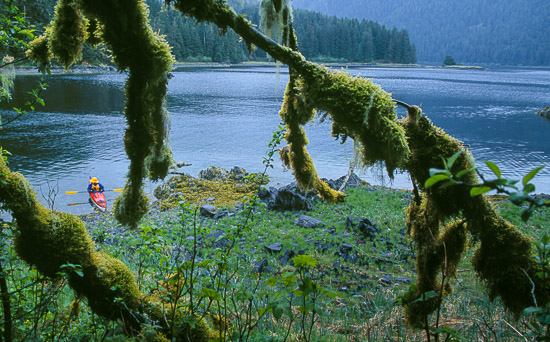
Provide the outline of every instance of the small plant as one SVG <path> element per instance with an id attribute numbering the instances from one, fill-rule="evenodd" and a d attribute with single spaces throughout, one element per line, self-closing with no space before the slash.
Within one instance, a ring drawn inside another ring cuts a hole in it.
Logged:
<path id="1" fill-rule="evenodd" d="M 542 307 L 537 306 L 526 308 L 523 313 L 526 316 L 535 317 L 531 321 L 527 323 L 528 328 L 532 331 L 526 336 L 530 337 L 534 337 L 536 341 L 550 341 L 550 303 Z M 543 270 L 535 275 L 545 280 L 550 279 L 550 235 L 544 235 L 536 244 L 538 254 L 538 258 Z M 536 306 L 537 301 L 534 295 L 533 299 Z"/>

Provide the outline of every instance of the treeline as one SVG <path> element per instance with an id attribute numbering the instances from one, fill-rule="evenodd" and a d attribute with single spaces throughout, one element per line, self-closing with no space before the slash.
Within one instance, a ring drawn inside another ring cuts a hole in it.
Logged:
<path id="1" fill-rule="evenodd" d="M 548 36 L 548 19 L 550 15 L 550 0 L 504 0 L 500 1 L 486 0 L 443 1 L 439 0 L 369 0 L 367 4 L 366 0 L 292 0 L 295 7 L 343 17 L 373 20 L 392 27 L 404 28 L 409 32 L 411 40 L 415 42 L 419 61 L 442 63 L 446 55 L 452 55 L 458 63 L 479 63 L 513 65 L 550 65 L 550 40 Z"/>
<path id="2" fill-rule="evenodd" d="M 294 24 L 301 52 L 310 60 L 321 62 L 356 62 L 371 63 L 376 62 L 399 63 L 416 63 L 416 53 L 414 45 L 410 43 L 407 31 L 395 29 L 391 30 L 373 21 L 338 18 L 304 10 L 296 10 Z M 197 24 L 195 20 L 181 16 L 181 13 L 163 6 L 163 1 L 155 0 L 145 0 L 150 9 L 150 18 L 153 29 L 165 36 L 177 61 L 194 62 L 212 62 L 239 63 L 245 61 L 265 61 L 270 59 L 264 52 L 258 49 L 249 54 L 247 48 L 238 35 L 231 31 L 221 36 L 216 25 L 203 23 Z M 40 0 L 26 1 L 20 0 L 24 9 L 29 13 L 29 20 L 33 21 L 39 29 L 44 27 L 52 17 L 56 0 Z M 232 0 L 228 2 L 239 12 L 246 13 L 248 19 L 258 26 L 260 22 L 259 2 L 255 0 Z M 90 63 L 106 63 L 108 54 L 85 46 L 84 53 L 84 60 Z"/>
<path id="3" fill-rule="evenodd" d="M 377 23 L 370 21 L 353 19 L 344 19 L 303 10 L 296 10 L 294 23 L 299 42 L 300 50 L 306 58 L 316 61 L 331 62 L 343 61 L 360 62 L 416 63 L 416 54 L 414 45 L 410 43 L 408 34 L 405 30 L 389 29 Z M 166 36 L 167 41 L 173 48 L 173 52 L 178 61 L 204 61 L 236 63 L 251 60 L 267 60 L 266 53 L 258 49 L 249 55 L 246 45 L 240 41 L 240 37 L 231 32 L 221 37 L 215 25 L 202 23 L 197 25 L 193 19 L 182 17 L 179 12 L 163 8 L 157 0 L 148 0 L 152 26 Z M 240 12 L 246 13 L 249 20 L 256 25 L 260 24 L 259 7 L 256 2 L 251 1 L 239 6 L 234 4 Z"/>

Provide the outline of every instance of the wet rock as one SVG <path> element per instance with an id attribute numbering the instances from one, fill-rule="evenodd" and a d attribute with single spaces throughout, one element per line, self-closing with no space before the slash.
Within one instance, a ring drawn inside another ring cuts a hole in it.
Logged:
<path id="1" fill-rule="evenodd" d="M 267 251 L 272 253 L 276 253 L 280 252 L 282 248 L 282 243 L 280 242 L 276 242 L 278 243 L 272 243 L 274 244 L 264 246 L 264 247 Z"/>
<path id="2" fill-rule="evenodd" d="M 216 214 L 216 207 L 210 204 L 206 204 L 200 207 L 200 215 L 202 216 L 214 218 Z"/>
<path id="3" fill-rule="evenodd" d="M 396 276 L 395 281 L 400 282 L 405 284 L 409 284 L 411 283 L 411 279 L 408 277 L 397 277 Z"/>
<path id="4" fill-rule="evenodd" d="M 389 286 L 393 284 L 392 283 L 391 275 L 387 274 L 381 278 L 379 279 L 379 283 L 385 286 Z"/>
<path id="5" fill-rule="evenodd" d="M 248 174 L 244 168 L 241 168 L 237 166 L 234 166 L 229 172 L 229 177 L 235 180 L 236 181 L 240 181 L 244 179 Z"/>
<path id="6" fill-rule="evenodd" d="M 301 227 L 308 228 L 316 228 L 325 226 L 324 222 L 318 219 L 305 215 L 300 215 L 295 219 L 294 224 Z"/>
<path id="7" fill-rule="evenodd" d="M 542 117 L 550 120 L 550 106 L 547 107 L 538 111 L 537 114 L 538 115 Z"/>
<path id="8" fill-rule="evenodd" d="M 235 214 L 230 213 L 227 209 L 223 209 L 223 210 L 216 212 L 213 218 L 216 220 L 226 217 L 228 217 L 233 215 Z"/>
<path id="9" fill-rule="evenodd" d="M 268 262 L 266 257 L 264 257 L 264 258 L 254 264 L 253 271 L 255 273 L 262 273 L 264 270 L 267 265 L 268 267 Z"/>
<path id="10" fill-rule="evenodd" d="M 198 175 L 199 178 L 208 180 L 212 181 L 216 181 L 221 180 L 228 178 L 230 173 L 226 169 L 219 167 L 215 166 L 211 166 L 204 170 L 201 170 Z"/>
<path id="11" fill-rule="evenodd" d="M 381 233 L 381 229 L 379 228 L 372 222 L 367 218 L 360 219 L 352 217 L 348 217 L 346 220 L 346 228 L 350 230 L 358 232 L 364 238 L 373 241 L 376 236 Z"/>
<path id="12" fill-rule="evenodd" d="M 342 252 L 347 254 L 348 253 L 356 246 L 353 245 L 348 243 L 344 243 L 342 246 L 341 250 Z"/>
<path id="13" fill-rule="evenodd" d="M 296 191 L 288 189 L 282 189 L 278 191 L 277 196 L 275 200 L 275 210 L 298 211 L 310 211 L 313 209 L 313 205 L 312 201 L 307 198 Z"/>
<path id="14" fill-rule="evenodd" d="M 304 194 L 298 190 L 292 189 L 292 187 L 287 187 L 279 189 L 275 189 L 273 186 L 268 189 L 262 188 L 258 193 L 260 200 L 266 204 L 268 210 L 287 211 L 309 211 L 313 209 L 313 201 L 305 196 Z"/>
<path id="15" fill-rule="evenodd" d="M 344 189 L 344 190 L 348 188 L 354 188 L 359 187 L 364 185 L 368 185 L 369 184 L 362 180 L 354 173 L 352 173 L 349 178 Z M 323 179 L 330 187 L 336 190 L 339 190 L 343 183 L 344 183 L 346 176 L 342 176 L 336 180 L 333 180 Z"/>
<path id="16" fill-rule="evenodd" d="M 295 257 L 296 255 L 294 249 L 285 249 L 284 253 L 283 254 L 279 259 L 282 266 L 286 266 L 290 261 L 290 265 L 293 265 L 293 261 L 291 259 Z"/>
<path id="17" fill-rule="evenodd" d="M 220 230 L 216 230 L 208 235 L 207 238 L 211 240 L 216 240 L 220 237 L 224 235 L 224 231 Z"/>

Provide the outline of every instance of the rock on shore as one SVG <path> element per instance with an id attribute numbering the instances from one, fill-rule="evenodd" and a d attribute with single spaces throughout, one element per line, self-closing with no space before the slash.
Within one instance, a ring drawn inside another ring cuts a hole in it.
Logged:
<path id="1" fill-rule="evenodd" d="M 537 114 L 538 115 L 542 117 L 550 120 L 550 106 L 547 107 L 538 111 Z"/>

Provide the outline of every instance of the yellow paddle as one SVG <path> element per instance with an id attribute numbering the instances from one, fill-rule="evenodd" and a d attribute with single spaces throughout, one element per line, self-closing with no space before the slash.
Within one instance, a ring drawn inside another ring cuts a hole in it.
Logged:
<path id="1" fill-rule="evenodd" d="M 64 193 L 69 194 L 86 193 L 89 191 L 67 191 Z M 104 190 L 105 191 L 110 191 L 119 192 L 123 190 L 121 187 L 120 189 Z"/>

